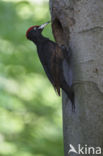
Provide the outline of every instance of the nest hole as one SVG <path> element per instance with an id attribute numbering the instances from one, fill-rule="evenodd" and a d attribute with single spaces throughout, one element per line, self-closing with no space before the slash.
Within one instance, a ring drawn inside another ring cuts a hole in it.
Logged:
<path id="1" fill-rule="evenodd" d="M 64 38 L 64 34 L 62 25 L 60 21 L 58 21 L 60 20 L 56 18 L 55 20 L 54 18 L 52 25 L 54 37 L 57 43 L 61 45 L 63 45 L 65 43 Z"/>

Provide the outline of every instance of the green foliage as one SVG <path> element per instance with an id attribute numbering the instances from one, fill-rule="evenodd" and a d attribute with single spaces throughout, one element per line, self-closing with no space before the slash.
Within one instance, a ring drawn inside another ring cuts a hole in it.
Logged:
<path id="1" fill-rule="evenodd" d="M 26 30 L 32 25 L 38 25 L 50 20 L 49 6 L 47 1 L 33 0 L 1 0 L 0 3 L 0 156 L 63 156 L 62 130 L 62 122 L 61 115 L 62 117 L 61 106 L 61 99 L 56 96 L 54 91 L 50 83 L 46 77 L 37 55 L 35 45 L 31 42 L 26 39 L 25 34 Z M 52 32 L 49 24 L 43 32 L 43 34 L 53 40 Z"/>

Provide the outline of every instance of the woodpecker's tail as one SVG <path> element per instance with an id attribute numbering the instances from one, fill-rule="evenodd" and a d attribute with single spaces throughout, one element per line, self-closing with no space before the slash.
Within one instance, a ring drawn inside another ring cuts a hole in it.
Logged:
<path id="1" fill-rule="evenodd" d="M 75 100 L 74 93 L 74 92 L 72 88 L 67 84 L 65 80 L 64 79 L 62 86 L 61 87 L 65 92 L 70 100 L 72 104 L 72 111 L 75 112 L 75 103 L 74 98 Z"/>
<path id="2" fill-rule="evenodd" d="M 75 100 L 74 93 L 71 88 L 71 96 L 68 96 L 68 98 L 70 98 L 72 105 L 72 111 L 75 112 Z"/>

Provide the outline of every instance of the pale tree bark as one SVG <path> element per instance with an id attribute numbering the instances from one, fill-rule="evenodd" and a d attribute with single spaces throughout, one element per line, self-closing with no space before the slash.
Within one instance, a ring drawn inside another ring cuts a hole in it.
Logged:
<path id="1" fill-rule="evenodd" d="M 62 44 L 67 47 L 71 46 L 72 52 L 71 63 L 72 79 L 73 87 L 75 94 L 75 112 L 72 112 L 71 104 L 68 102 L 67 97 L 64 93 L 63 96 L 63 120 L 64 142 L 64 150 L 65 156 L 68 156 L 69 146 L 71 144 L 77 149 L 78 144 L 96 147 L 100 146 L 103 150 L 103 0 L 50 0 L 50 7 L 52 19 L 53 27 L 53 32 L 56 40 L 61 46 Z M 67 68 L 67 64 L 64 64 L 64 69 L 67 81 L 69 83 L 70 76 L 69 78 L 70 73 Z M 69 156 L 74 156 L 78 154 L 76 154 L 71 152 Z M 85 155 L 90 155 L 89 153 Z M 96 155 L 98 154 L 93 154 Z"/>

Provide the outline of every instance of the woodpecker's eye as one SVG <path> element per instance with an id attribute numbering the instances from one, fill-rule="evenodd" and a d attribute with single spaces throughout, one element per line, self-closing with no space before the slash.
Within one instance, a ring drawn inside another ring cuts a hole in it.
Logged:
<path id="1" fill-rule="evenodd" d="M 38 28 L 34 27 L 34 31 L 35 30 Z"/>

